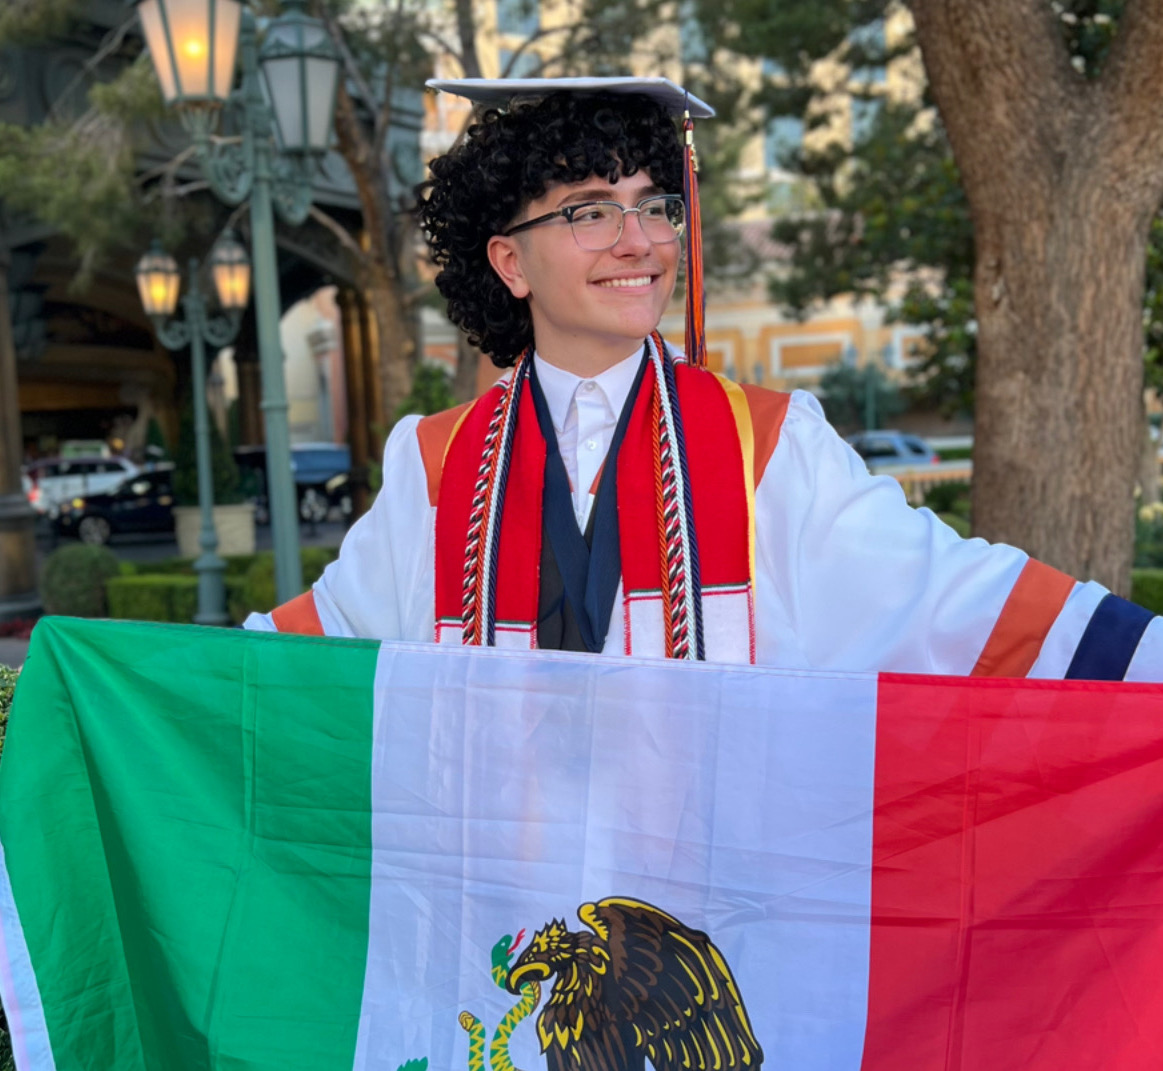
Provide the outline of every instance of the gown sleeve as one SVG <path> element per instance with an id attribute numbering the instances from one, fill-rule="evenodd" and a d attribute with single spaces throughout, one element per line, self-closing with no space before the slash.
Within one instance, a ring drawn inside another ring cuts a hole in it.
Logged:
<path id="1" fill-rule="evenodd" d="M 426 477 L 415 431 L 420 417 L 410 416 L 399 420 L 386 443 L 383 462 L 383 485 L 369 511 L 354 524 L 344 539 L 337 560 L 331 563 L 309 591 L 266 614 L 252 613 L 244 624 L 249 629 L 389 640 L 432 638 L 410 635 L 416 628 L 414 607 L 416 591 L 431 568 L 424 568 L 432 529 Z"/>
<path id="2" fill-rule="evenodd" d="M 1163 633 L 1157 618 L 1093 582 L 1077 582 L 1011 546 L 962 538 L 927 509 L 911 508 L 895 478 L 869 475 L 862 460 L 831 428 L 812 394 L 794 392 L 776 447 L 756 493 L 757 569 L 769 575 L 775 606 L 756 608 L 762 626 L 764 612 L 784 618 L 807 665 L 823 668 L 963 675 L 1092 679 L 1163 680 Z"/>

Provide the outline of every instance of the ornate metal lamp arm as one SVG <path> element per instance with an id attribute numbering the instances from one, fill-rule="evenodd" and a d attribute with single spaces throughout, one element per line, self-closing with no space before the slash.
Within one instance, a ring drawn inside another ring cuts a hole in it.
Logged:
<path id="1" fill-rule="evenodd" d="M 299 226 L 307 219 L 313 199 L 313 180 L 316 164 L 314 160 L 296 155 L 280 154 L 274 158 L 273 177 L 273 201 L 279 217 L 290 226 Z"/>

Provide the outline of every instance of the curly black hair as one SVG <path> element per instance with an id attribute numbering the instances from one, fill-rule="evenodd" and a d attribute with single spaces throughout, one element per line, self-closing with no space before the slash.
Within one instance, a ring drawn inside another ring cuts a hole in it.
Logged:
<path id="1" fill-rule="evenodd" d="M 463 138 L 448 152 L 430 162 L 431 178 L 416 187 L 416 214 L 434 261 L 441 268 L 434 281 L 448 303 L 448 317 L 501 368 L 511 366 L 533 341 L 532 322 L 527 302 L 515 298 L 490 265 L 487 253 L 489 238 L 502 232 L 530 202 L 544 195 L 550 184 L 579 182 L 595 174 L 611 182 L 644 169 L 656 186 L 669 193 L 682 193 L 682 151 L 675 125 L 663 107 L 644 97 L 555 93 L 536 100 L 518 100 L 507 111 L 487 110 L 468 128 Z"/>

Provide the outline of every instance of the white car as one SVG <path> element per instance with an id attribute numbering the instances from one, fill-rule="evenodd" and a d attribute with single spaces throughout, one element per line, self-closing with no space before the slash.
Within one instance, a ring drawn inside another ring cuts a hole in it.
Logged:
<path id="1" fill-rule="evenodd" d="M 139 467 L 123 457 L 83 457 L 79 458 L 48 458 L 29 463 L 23 468 L 22 485 L 31 505 L 40 513 L 56 517 L 60 503 L 76 497 L 111 490 L 129 477 L 139 473 Z"/>

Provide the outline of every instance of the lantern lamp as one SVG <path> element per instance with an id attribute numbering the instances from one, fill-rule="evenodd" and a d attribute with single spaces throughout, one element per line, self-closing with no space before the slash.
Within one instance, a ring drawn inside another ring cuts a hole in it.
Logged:
<path id="1" fill-rule="evenodd" d="M 251 265 L 245 249 L 232 231 L 226 231 L 214 245 L 209 259 L 209 263 L 215 287 L 221 307 L 229 311 L 238 311 L 244 309 L 248 303 L 251 277 Z"/>
<path id="2" fill-rule="evenodd" d="M 180 281 L 180 273 L 176 262 L 162 247 L 156 239 L 150 249 L 139 261 L 135 269 L 135 275 L 141 300 L 146 313 L 152 318 L 171 317 L 177 305 Z"/>
<path id="3" fill-rule="evenodd" d="M 166 103 L 187 110 L 217 110 L 229 96 L 233 82 L 241 12 L 240 0 L 136 0 L 147 45 Z"/>
<path id="4" fill-rule="evenodd" d="M 266 98 L 274 114 L 277 139 L 283 151 L 306 156 L 322 156 L 329 148 L 340 64 L 339 56 L 324 23 L 306 14 L 303 0 L 287 0 L 285 12 L 269 24 L 259 56 L 259 61 Z"/>

